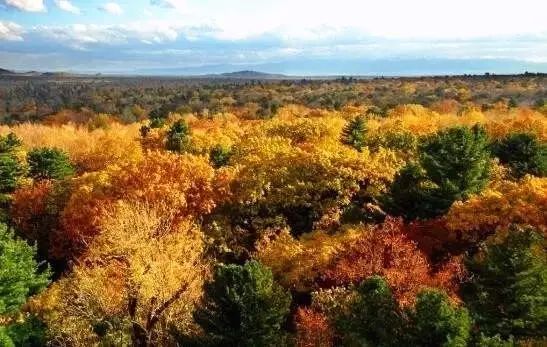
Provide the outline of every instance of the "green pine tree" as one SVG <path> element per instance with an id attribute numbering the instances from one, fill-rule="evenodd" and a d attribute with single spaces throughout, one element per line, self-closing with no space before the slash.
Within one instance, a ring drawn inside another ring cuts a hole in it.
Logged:
<path id="1" fill-rule="evenodd" d="M 56 179 L 60 180 L 73 175 L 75 170 L 74 169 L 67 154 L 60 150 L 55 148 L 41 148 L 39 149 L 35 149 L 29 152 L 27 156 L 27 160 L 29 168 L 29 175 L 36 180 L 47 179 Z"/>
<path id="2" fill-rule="evenodd" d="M 342 135 L 342 143 L 352 147 L 361 152 L 365 146 L 366 142 L 366 135 L 367 129 L 366 120 L 364 116 L 357 116 L 347 124 L 343 130 Z"/>
<path id="3" fill-rule="evenodd" d="M 291 301 L 291 295 L 274 282 L 272 272 L 257 261 L 249 261 L 244 266 L 232 265 L 222 265 L 215 270 L 213 281 L 205 285 L 205 302 L 202 308 L 195 312 L 195 320 L 203 329 L 205 333 L 204 345 L 216 346 L 241 347 L 279 346 L 283 345 L 285 337 L 282 327 L 288 314 Z"/>
<path id="4" fill-rule="evenodd" d="M 492 147 L 493 154 L 498 157 L 501 163 L 506 165 L 512 170 L 512 174 L 517 178 L 521 178 L 527 174 L 531 174 L 536 176 L 543 177 L 547 174 L 547 144 L 541 143 L 535 134 L 525 133 L 514 133 L 501 140 L 494 143 Z"/>
<path id="5" fill-rule="evenodd" d="M 339 318 L 336 323 L 338 331 L 342 334 L 343 340 L 346 345 L 387 347 L 390 346 L 400 346 L 403 342 L 403 336 L 404 318 L 401 313 L 400 308 L 393 296 L 388 284 L 382 277 L 374 276 L 364 281 L 359 287 L 357 291 L 357 299 L 349 313 Z"/>
<path id="6" fill-rule="evenodd" d="M 188 149 L 189 144 L 190 140 L 189 136 L 190 134 L 190 129 L 187 123 L 183 120 L 178 120 L 172 125 L 168 131 L 167 135 L 166 146 L 168 150 L 176 152 L 183 152 Z"/>
<path id="7" fill-rule="evenodd" d="M 429 289 L 424 290 L 418 294 L 415 306 L 410 308 L 403 308 L 396 301 L 385 279 L 378 276 L 373 276 L 363 282 L 357 291 L 357 297 L 348 314 L 344 315 L 337 320 L 336 324 L 344 345 L 358 346 L 396 347 L 403 346 L 426 347 L 432 346 L 461 347 L 467 346 L 470 336 L 471 320 L 467 310 L 452 303 L 446 294 L 437 290 Z"/>
<path id="8" fill-rule="evenodd" d="M 424 290 L 418 294 L 415 306 L 409 313 L 410 321 L 409 327 L 407 335 L 409 340 L 406 345 L 411 346 L 423 346 L 464 347 L 468 346 L 472 321 L 466 308 L 462 307 L 458 307 L 451 302 L 446 293 L 435 290 Z"/>
<path id="9" fill-rule="evenodd" d="M 547 331 L 547 259 L 545 255 L 545 239 L 541 234 L 530 228 L 524 228 L 512 226 L 503 242 L 491 243 L 486 246 L 483 251 L 474 257 L 467 259 L 466 264 L 470 280 L 463 288 L 463 294 L 464 300 L 471 311 L 480 331 L 489 336 L 494 336 L 498 334 L 504 339 L 513 336 L 518 339 L 523 338 L 534 338 L 544 336 Z"/>
<path id="10" fill-rule="evenodd" d="M 21 143 L 17 137 L 13 134 L 9 134 L 6 136 L 0 136 L 0 195 L 4 194 L 8 194 L 14 191 L 17 187 L 22 177 L 24 176 L 25 170 L 24 164 L 17 153 L 21 146 Z"/>
<path id="11" fill-rule="evenodd" d="M 410 164 L 403 168 L 393 182 L 389 193 L 384 199 L 384 206 L 391 214 L 403 216 L 407 219 L 424 218 L 431 218 L 444 214 L 450 207 L 454 201 L 467 199 L 470 195 L 478 193 L 488 184 L 490 169 L 490 154 L 488 144 L 488 138 L 484 129 L 478 125 L 471 128 L 461 127 L 450 128 L 423 139 L 419 146 L 419 162 L 415 164 Z"/>
<path id="12" fill-rule="evenodd" d="M 427 173 L 428 178 L 438 186 L 438 202 L 449 208 L 453 201 L 467 198 L 469 195 L 478 193 L 488 184 L 490 169 L 490 157 L 488 137 L 483 127 L 476 125 L 472 128 L 460 127 L 450 128 L 426 139 L 419 146 L 421 165 Z"/>
<path id="13" fill-rule="evenodd" d="M 213 167 L 218 168 L 228 165 L 229 160 L 232 155 L 232 153 L 231 149 L 220 145 L 217 145 L 211 149 L 210 154 L 210 160 Z"/>
<path id="14" fill-rule="evenodd" d="M 25 241 L 14 238 L 13 233 L 8 231 L 5 225 L 0 224 L 0 317 L 12 317 L 16 316 L 22 305 L 26 302 L 28 297 L 41 291 L 49 283 L 50 271 L 46 269 L 41 271 L 35 259 L 36 255 L 36 249 L 28 245 Z M 25 322 L 16 321 L 6 326 L 0 320 L 0 346 L 26 346 L 41 340 L 42 332 L 42 325 L 33 317 L 28 317 Z"/>

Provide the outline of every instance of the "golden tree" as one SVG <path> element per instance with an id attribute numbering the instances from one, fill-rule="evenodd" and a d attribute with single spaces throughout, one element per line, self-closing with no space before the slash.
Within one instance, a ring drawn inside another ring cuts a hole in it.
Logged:
<path id="1" fill-rule="evenodd" d="M 134 345 L 143 346 L 168 343 L 168 328 L 174 324 L 182 331 L 192 328 L 191 312 L 201 295 L 201 288 L 207 272 L 207 267 L 202 259 L 203 245 L 201 231 L 190 221 L 180 221 L 175 218 L 175 212 L 169 213 L 141 204 L 116 203 L 114 210 L 100 221 L 101 233 L 91 241 L 88 250 L 78 261 L 73 271 L 46 293 L 37 307 L 54 334 L 70 338 L 72 344 L 84 346 L 90 343 L 125 340 L 130 339 Z"/>
<path id="2" fill-rule="evenodd" d="M 464 232 L 464 236 L 473 239 L 491 233 L 497 228 L 504 228 L 512 224 L 528 224 L 545 233 L 547 229 L 547 216 L 545 212 L 547 208 L 547 178 L 540 178 L 532 176 L 527 176 L 520 181 L 516 182 L 505 180 L 493 185 L 478 195 L 472 197 L 467 201 L 454 203 L 446 217 L 447 225 L 451 230 Z"/>
<path id="3" fill-rule="evenodd" d="M 228 193 L 227 187 L 229 178 L 224 171 L 215 171 L 208 162 L 207 158 L 189 155 L 179 155 L 162 152 L 148 152 L 142 160 L 109 167 L 103 171 L 84 175 L 73 182 L 72 193 L 61 215 L 61 228 L 59 238 L 67 240 L 70 247 L 59 250 L 58 255 L 62 257 L 77 255 L 87 248 L 88 243 L 100 232 L 98 223 L 103 215 L 111 209 L 113 204 L 119 200 L 143 203 L 159 208 L 169 207 L 169 213 L 174 213 L 174 218 L 182 220 L 197 218 L 211 211 Z"/>

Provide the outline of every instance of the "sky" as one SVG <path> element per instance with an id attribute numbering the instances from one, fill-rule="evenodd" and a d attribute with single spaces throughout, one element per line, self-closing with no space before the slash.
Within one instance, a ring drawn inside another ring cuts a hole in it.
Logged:
<path id="1" fill-rule="evenodd" d="M 310 0 L 72 0 L 0 0 L 0 67 L 15 70 L 156 74 L 195 74 L 250 70 L 301 75 L 334 75 L 338 74 L 396 75 L 470 73 L 547 72 L 547 0 L 340 0 L 332 1 Z"/>

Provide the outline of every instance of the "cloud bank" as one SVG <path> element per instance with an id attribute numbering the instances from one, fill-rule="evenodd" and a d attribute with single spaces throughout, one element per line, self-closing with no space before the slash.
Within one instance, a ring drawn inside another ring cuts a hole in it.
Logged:
<path id="1" fill-rule="evenodd" d="M 16 20 L 0 20 L 0 67 L 15 68 L 27 67 L 53 69 L 86 69 L 126 72 L 167 67 L 177 69 L 213 69 L 217 66 L 287 68 L 292 64 L 306 71 L 306 61 L 317 68 L 316 74 L 342 72 L 338 62 L 345 62 L 352 67 L 353 62 L 390 61 L 480 61 L 484 62 L 501 61 L 520 62 L 516 73 L 525 68 L 542 69 L 547 62 L 547 23 L 544 19 L 547 2 L 535 0 L 522 0 L 517 4 L 508 0 L 484 0 L 480 2 L 469 0 L 442 4 L 432 0 L 367 2 L 355 0 L 339 0 L 335 3 L 309 0 L 287 0 L 269 1 L 232 0 L 228 2 L 220 0 L 134 0 L 132 6 L 122 9 L 118 2 L 106 2 L 101 5 L 75 0 L 53 0 L 58 8 L 66 12 L 62 20 L 58 20 L 54 11 L 38 13 L 21 12 L 23 7 L 34 10 L 45 10 L 43 1 L 21 0 L 0 0 L 12 10 L 18 2 L 19 11 L 5 11 L 0 13 L 15 13 L 26 20 L 25 25 L 18 24 Z M 29 16 L 40 16 L 43 20 L 37 25 Z M 489 67 L 476 63 L 481 69 Z M 77 13 L 81 16 L 66 16 Z"/>

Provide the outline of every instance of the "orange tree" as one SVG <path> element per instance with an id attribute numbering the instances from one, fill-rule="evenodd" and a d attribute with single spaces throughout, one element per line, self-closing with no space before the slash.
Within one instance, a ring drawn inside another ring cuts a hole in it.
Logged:
<path id="1" fill-rule="evenodd" d="M 199 218 L 204 214 L 209 213 L 218 202 L 228 193 L 226 180 L 228 176 L 214 170 L 208 162 L 207 158 L 190 155 L 179 155 L 162 152 L 148 152 L 142 160 L 109 167 L 103 171 L 84 175 L 72 181 L 71 194 L 65 207 L 60 216 L 60 227 L 56 236 L 60 240 L 65 240 L 65 246 L 53 252 L 61 257 L 78 255 L 86 249 L 86 245 L 99 233 L 98 223 L 103 215 L 112 208 L 112 204 L 119 200 L 144 203 L 161 208 L 167 207 L 175 214 L 174 218 L 182 220 Z"/>

